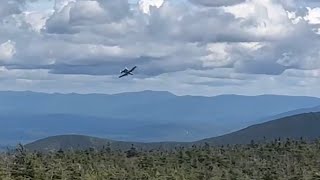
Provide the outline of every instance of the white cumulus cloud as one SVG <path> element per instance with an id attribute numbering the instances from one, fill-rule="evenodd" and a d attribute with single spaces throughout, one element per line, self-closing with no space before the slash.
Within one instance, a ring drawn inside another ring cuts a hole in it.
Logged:
<path id="1" fill-rule="evenodd" d="M 38 10 L 29 11 L 24 6 L 31 1 L 13 0 L 0 1 L 0 70 L 2 79 L 8 86 L 0 86 L 0 90 L 17 89 L 47 91 L 106 92 L 116 92 L 134 90 L 167 90 L 180 94 L 202 94 L 211 95 L 225 93 L 253 94 L 266 93 L 313 95 L 320 95 L 318 77 L 320 66 L 320 19 L 319 3 L 308 0 L 295 1 L 291 0 L 255 0 L 201 1 L 143 0 L 131 4 L 126 0 L 55 0 L 55 5 L 50 11 Z M 120 68 L 138 65 L 136 75 L 119 81 L 118 76 Z M 12 82 L 22 83 L 16 85 Z M 38 78 L 39 75 L 46 78 Z"/>
<path id="2" fill-rule="evenodd" d="M 0 45 L 0 61 L 7 61 L 11 59 L 16 52 L 15 44 L 16 43 L 9 40 L 8 41 L 1 44 Z"/>
<path id="3" fill-rule="evenodd" d="M 138 2 L 140 10 L 145 13 L 148 14 L 150 13 L 150 7 L 154 7 L 158 8 L 161 7 L 164 2 L 164 0 L 141 0 Z"/>

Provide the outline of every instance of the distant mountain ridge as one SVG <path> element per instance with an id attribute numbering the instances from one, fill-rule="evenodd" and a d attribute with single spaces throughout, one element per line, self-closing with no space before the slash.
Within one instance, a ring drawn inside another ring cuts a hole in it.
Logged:
<path id="1" fill-rule="evenodd" d="M 309 113 L 305 113 L 282 118 L 259 124 L 253 125 L 239 131 L 234 132 L 229 134 L 217 137 L 205 139 L 198 142 L 207 142 L 211 144 L 219 145 L 232 144 L 248 144 L 252 140 L 259 142 L 267 140 L 273 140 L 279 138 L 285 138 L 298 139 L 302 137 L 309 140 L 314 140 L 320 137 L 320 112 L 313 112 Z"/>
<path id="2" fill-rule="evenodd" d="M 320 112 L 320 106 L 316 106 L 316 107 L 307 108 L 303 108 L 295 110 L 282 113 L 278 114 L 274 116 L 269 117 L 259 120 L 255 121 L 258 122 L 265 122 L 273 120 L 278 119 L 285 117 L 301 114 L 305 113 L 316 112 Z"/>
<path id="3" fill-rule="evenodd" d="M 26 144 L 25 147 L 30 151 L 38 151 L 45 152 L 61 150 L 86 150 L 90 148 L 99 149 L 110 147 L 113 150 L 128 150 L 133 146 L 140 150 L 148 150 L 157 149 L 161 150 L 172 149 L 176 147 L 180 147 L 189 146 L 189 143 L 183 142 L 161 142 L 147 143 L 135 142 L 115 141 L 107 139 L 100 138 L 81 135 L 57 135 L 59 136 L 54 136 L 41 139 L 31 143 Z"/>
<path id="4" fill-rule="evenodd" d="M 24 143 L 45 137 L 61 134 L 81 134 L 102 137 L 106 137 L 121 141 L 132 139 L 135 141 L 140 141 L 144 142 L 145 140 L 154 141 L 159 137 L 170 141 L 172 136 L 183 138 L 188 137 L 187 133 L 185 129 L 195 132 L 199 132 L 198 137 L 200 135 L 204 136 L 205 134 L 201 134 L 201 131 L 209 131 L 208 127 L 199 127 L 186 123 L 182 124 L 155 122 L 150 122 L 131 119 L 103 118 L 99 117 L 78 115 L 60 114 L 50 114 L 48 115 L 12 115 L 0 116 L 0 119 L 7 120 L 6 123 L 0 126 L 0 142 L 6 142 L 2 144 L 15 144 L 19 142 Z"/>
<path id="5" fill-rule="evenodd" d="M 303 108 L 310 108 L 320 105 L 320 99 L 315 97 L 293 96 L 269 95 L 252 96 L 230 95 L 223 95 L 210 97 L 194 96 L 177 96 L 169 92 L 147 91 L 115 94 L 111 95 L 103 94 L 65 94 L 55 93 L 51 94 L 31 92 L 11 92 L 1 91 L 0 96 L 0 144 L 14 144 L 18 142 L 30 142 L 40 138 L 61 134 L 82 134 L 92 136 L 106 137 L 123 141 L 139 141 L 143 142 L 164 141 L 193 141 L 209 137 L 217 136 L 232 132 L 256 123 L 262 122 L 267 117 L 271 117 L 278 114 Z"/>
<path id="6" fill-rule="evenodd" d="M 109 146 L 113 149 L 120 149 L 125 150 L 130 148 L 132 144 L 137 148 L 146 150 L 155 149 L 172 149 L 176 147 L 190 147 L 193 145 L 203 145 L 204 143 L 208 143 L 212 145 L 220 145 L 249 144 L 253 140 L 256 142 L 268 141 L 280 138 L 285 139 L 285 138 L 298 139 L 302 137 L 307 140 L 314 140 L 320 137 L 320 112 L 316 113 L 306 113 L 283 118 L 276 120 L 251 126 L 241 130 L 225 135 L 193 142 L 170 142 L 148 143 L 124 142 L 114 141 L 103 139 L 84 136 L 72 135 L 48 137 L 49 138 L 42 139 L 26 145 L 26 148 L 30 150 L 46 151 L 64 149 L 86 149 L 91 147 L 99 149 L 105 146 Z"/>

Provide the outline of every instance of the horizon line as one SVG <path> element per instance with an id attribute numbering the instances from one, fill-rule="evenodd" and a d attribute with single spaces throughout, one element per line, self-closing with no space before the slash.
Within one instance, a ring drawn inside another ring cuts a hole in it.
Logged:
<path id="1" fill-rule="evenodd" d="M 250 97 L 269 96 L 276 96 L 295 97 L 309 97 L 320 98 L 320 97 L 314 96 L 302 95 L 298 95 L 278 94 L 269 94 L 271 93 L 259 94 L 250 95 L 246 94 L 237 94 L 231 93 L 227 94 L 207 95 L 209 96 L 203 95 L 187 95 L 189 94 L 181 95 L 170 91 L 160 90 L 150 90 L 146 89 L 146 90 L 133 91 L 129 91 L 113 93 L 91 93 L 71 92 L 47 92 L 43 91 L 27 90 L 0 90 L 0 93 L 3 92 L 26 93 L 35 93 L 51 95 L 99 95 L 111 95 L 109 96 L 116 95 L 130 94 L 139 93 L 149 92 L 156 93 L 166 93 L 179 97 L 205 97 L 209 98 L 223 96 L 237 96 Z"/>

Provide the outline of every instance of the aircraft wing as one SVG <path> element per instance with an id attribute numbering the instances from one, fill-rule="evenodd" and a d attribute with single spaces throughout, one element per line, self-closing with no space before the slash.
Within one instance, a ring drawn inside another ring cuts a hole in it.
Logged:
<path id="1" fill-rule="evenodd" d="M 138 66 L 134 66 L 129 72 L 130 72 L 134 71 L 137 67 Z"/>
<path id="2" fill-rule="evenodd" d="M 121 78 L 128 75 L 127 73 L 125 74 L 124 74 L 118 77 Z"/>

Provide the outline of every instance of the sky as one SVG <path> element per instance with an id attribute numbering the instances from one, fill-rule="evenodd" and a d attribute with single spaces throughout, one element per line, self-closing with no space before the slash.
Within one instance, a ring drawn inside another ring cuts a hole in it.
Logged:
<path id="1" fill-rule="evenodd" d="M 0 7 L 0 90 L 72 93 L 116 93 L 148 90 L 169 91 L 178 95 L 192 95 L 211 96 L 223 94 L 237 94 L 248 95 L 271 94 L 314 96 L 320 97 L 320 1 L 314 0 L 121 0 L 1 0 Z M 129 67 L 138 66 L 134 76 L 118 79 L 119 73 L 124 67 Z"/>

